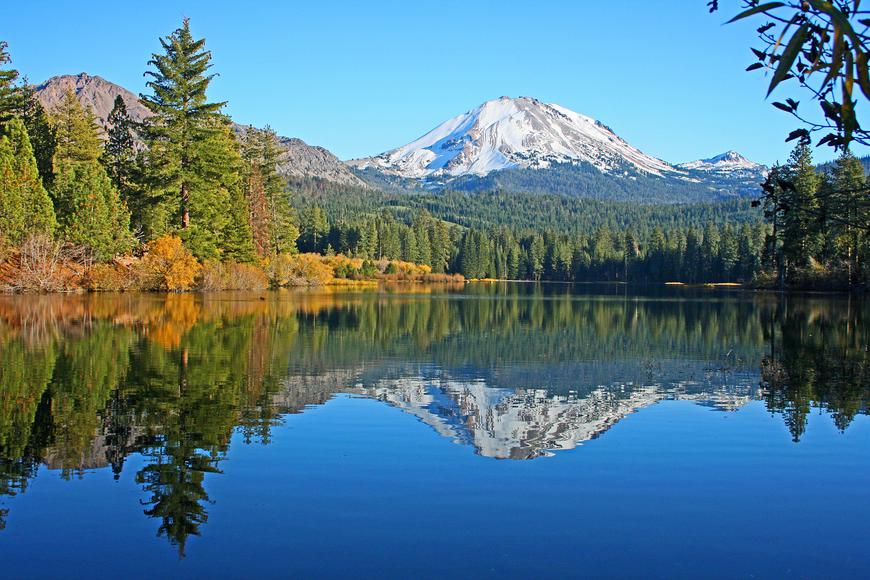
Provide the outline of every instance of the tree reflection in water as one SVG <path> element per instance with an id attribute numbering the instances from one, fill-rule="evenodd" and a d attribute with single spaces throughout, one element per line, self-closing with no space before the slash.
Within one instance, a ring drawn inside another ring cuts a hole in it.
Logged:
<path id="1" fill-rule="evenodd" d="M 168 295 L 9 296 L 0 298 L 0 498 L 22 493 L 41 465 L 68 477 L 82 477 L 89 469 L 110 468 L 119 477 L 129 454 L 140 454 L 146 462 L 134 477 L 143 490 L 144 514 L 159 521 L 158 531 L 183 553 L 187 539 L 208 521 L 207 474 L 218 474 L 235 431 L 244 442 L 268 444 L 282 416 L 328 400 L 336 392 L 360 392 L 412 413 L 444 435 L 473 446 L 480 455 L 520 459 L 542 456 L 600 435 L 626 414 L 665 398 L 682 398 L 730 411 L 753 399 L 762 399 L 770 412 L 782 416 L 796 442 L 803 436 L 809 412 L 816 407 L 829 412 L 839 430 L 846 430 L 856 414 L 868 412 L 868 306 L 846 298 L 782 298 L 760 295 L 649 297 L 572 293 L 568 287 L 474 285 L 459 288 L 427 288 L 409 292 L 285 292 L 256 295 Z M 0 508 L 0 528 L 9 508 Z"/>

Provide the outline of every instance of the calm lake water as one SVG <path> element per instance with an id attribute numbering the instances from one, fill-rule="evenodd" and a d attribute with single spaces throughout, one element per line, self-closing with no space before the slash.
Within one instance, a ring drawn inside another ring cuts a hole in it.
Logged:
<path id="1" fill-rule="evenodd" d="M 870 306 L 846 297 L 801 297 L 664 289 L 651 294 L 622 288 L 475 284 L 458 287 L 208 295 L 0 296 L 0 558 L 4 577 L 176 576 L 417 577 L 432 576 L 867 577 L 870 548 Z"/>

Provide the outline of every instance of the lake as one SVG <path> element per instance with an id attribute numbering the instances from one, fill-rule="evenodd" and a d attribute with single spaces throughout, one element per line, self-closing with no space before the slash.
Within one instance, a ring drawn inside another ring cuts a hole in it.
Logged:
<path id="1" fill-rule="evenodd" d="M 854 298 L 763 294 L 692 289 L 480 283 L 467 285 L 230 294 L 0 296 L 0 554 L 4 577 L 172 576 L 293 577 L 548 577 L 867 577 L 870 515 L 870 306 Z"/>

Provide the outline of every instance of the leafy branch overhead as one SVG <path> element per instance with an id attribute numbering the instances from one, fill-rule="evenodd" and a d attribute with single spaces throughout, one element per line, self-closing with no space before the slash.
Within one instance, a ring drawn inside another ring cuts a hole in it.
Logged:
<path id="1" fill-rule="evenodd" d="M 743 11 L 731 18 L 730 23 L 749 18 L 765 19 L 757 29 L 760 47 L 751 49 L 757 60 L 747 67 L 747 71 L 764 70 L 770 74 L 768 96 L 784 81 L 793 80 L 810 93 L 821 109 L 821 115 L 809 117 L 799 110 L 799 101 L 789 98 L 772 103 L 779 109 L 794 115 L 804 126 L 789 133 L 787 141 L 797 139 L 809 143 L 813 134 L 819 135 L 817 145 L 827 145 L 844 151 L 853 142 L 870 146 L 870 133 L 860 126 L 857 109 L 858 101 L 870 98 L 870 76 L 868 72 L 868 28 L 870 24 L 870 11 L 860 9 L 860 0 L 812 0 L 768 2 L 745 0 Z M 711 13 L 719 9 L 719 0 L 711 0 L 708 4 Z"/>

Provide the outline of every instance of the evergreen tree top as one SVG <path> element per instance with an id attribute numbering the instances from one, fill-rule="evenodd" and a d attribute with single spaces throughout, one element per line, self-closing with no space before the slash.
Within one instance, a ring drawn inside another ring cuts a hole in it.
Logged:
<path id="1" fill-rule="evenodd" d="M 218 114 L 226 102 L 207 103 L 206 92 L 211 81 L 216 75 L 207 73 L 211 68 L 212 53 L 205 49 L 205 39 L 194 40 L 189 29 L 189 19 L 185 19 L 182 26 L 166 37 L 159 39 L 165 54 L 152 54 L 152 59 L 147 64 L 155 69 L 146 71 L 145 75 L 152 78 L 145 84 L 153 91 L 153 95 L 140 95 L 143 102 L 151 111 L 159 115 L 172 118 L 182 117 L 192 120 L 199 120 Z"/>
<path id="2" fill-rule="evenodd" d="M 0 69 L 0 124 L 4 123 L 14 116 L 16 111 L 19 107 L 20 92 L 16 84 L 18 77 L 18 71 L 12 68 L 6 69 L 5 67 Z M 0 41 L 0 67 L 11 63 L 11 57 L 8 51 L 8 43 L 5 41 Z"/>
<path id="3" fill-rule="evenodd" d="M 90 108 L 84 107 L 78 100 L 72 89 L 66 91 L 60 104 L 52 113 L 52 123 L 55 129 L 56 147 L 54 158 L 55 167 L 62 161 L 86 162 L 99 160 L 103 147 L 100 137 L 100 128 Z"/>

